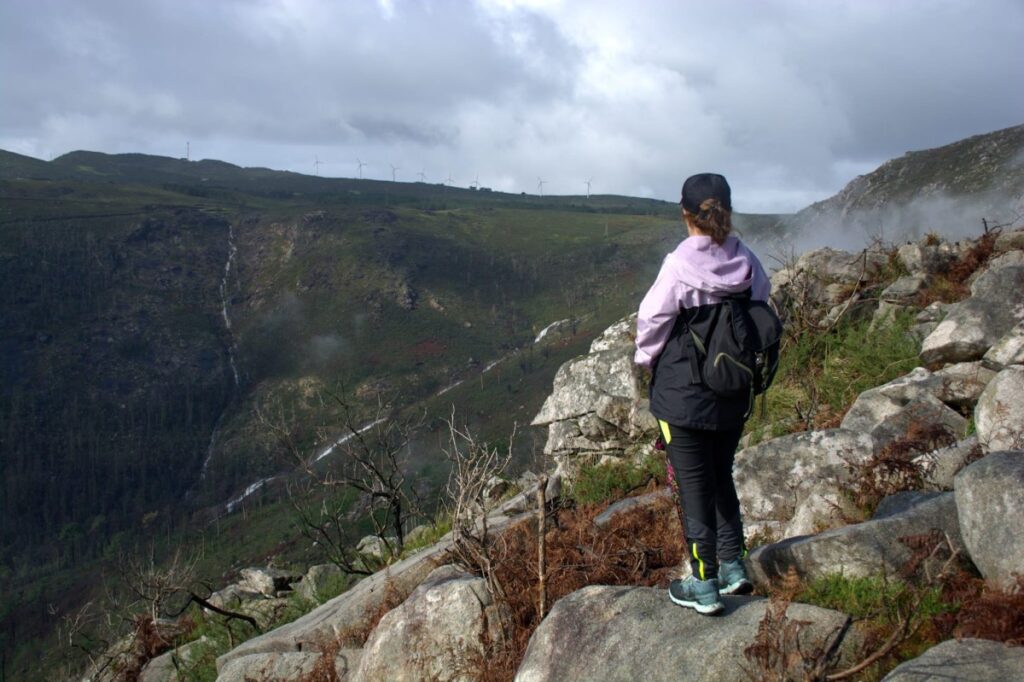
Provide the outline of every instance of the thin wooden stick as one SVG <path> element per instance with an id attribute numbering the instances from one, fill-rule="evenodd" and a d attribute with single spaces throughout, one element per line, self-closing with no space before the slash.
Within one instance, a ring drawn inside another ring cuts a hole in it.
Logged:
<path id="1" fill-rule="evenodd" d="M 546 508 L 546 490 L 548 478 L 545 473 L 539 477 L 537 489 L 538 519 L 538 622 L 544 618 L 546 607 Z"/>

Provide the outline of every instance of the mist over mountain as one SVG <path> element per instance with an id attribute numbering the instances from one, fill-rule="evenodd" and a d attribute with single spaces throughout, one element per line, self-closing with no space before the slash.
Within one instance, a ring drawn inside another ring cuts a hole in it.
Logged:
<path id="1" fill-rule="evenodd" d="M 834 196 L 803 209 L 785 221 L 784 239 L 797 253 L 823 246 L 856 250 L 872 239 L 896 242 L 915 239 L 931 231 L 953 239 L 980 234 L 984 226 L 1011 225 L 1024 219 L 1024 124 L 968 138 L 937 148 L 910 152 L 889 161 L 870 173 L 856 177 Z"/>

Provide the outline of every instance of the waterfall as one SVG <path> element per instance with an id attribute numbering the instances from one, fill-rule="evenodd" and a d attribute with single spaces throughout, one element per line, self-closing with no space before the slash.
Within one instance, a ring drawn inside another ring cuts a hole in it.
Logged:
<path id="1" fill-rule="evenodd" d="M 229 362 L 234 382 L 234 389 L 238 389 L 240 382 L 240 378 L 234 355 L 235 347 L 231 321 L 228 309 L 228 283 L 233 263 L 237 250 L 234 240 L 233 226 L 229 221 L 228 226 L 228 252 L 219 289 L 222 306 L 222 316 L 228 337 L 228 342 L 227 346 Z M 226 412 L 226 409 L 221 412 L 213 426 L 207 448 L 207 452 L 202 465 L 199 481 L 204 480 L 213 454 L 217 436 Z"/>
<path id="2" fill-rule="evenodd" d="M 234 355 L 234 340 L 231 321 L 228 310 L 228 282 L 234 258 L 237 250 L 234 240 L 233 224 L 228 223 L 228 253 L 220 286 L 220 292 L 222 303 L 222 315 L 228 336 L 228 353 L 230 366 L 233 374 L 235 387 L 238 388 L 240 381 L 239 374 Z"/>

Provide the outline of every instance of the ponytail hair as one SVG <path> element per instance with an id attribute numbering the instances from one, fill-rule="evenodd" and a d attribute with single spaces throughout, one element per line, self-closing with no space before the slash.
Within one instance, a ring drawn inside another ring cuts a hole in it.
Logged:
<path id="1" fill-rule="evenodd" d="M 711 237 L 717 244 L 721 245 L 732 231 L 731 210 L 726 208 L 718 198 L 711 197 L 701 201 L 698 213 L 689 213 L 694 225 L 703 233 Z"/>

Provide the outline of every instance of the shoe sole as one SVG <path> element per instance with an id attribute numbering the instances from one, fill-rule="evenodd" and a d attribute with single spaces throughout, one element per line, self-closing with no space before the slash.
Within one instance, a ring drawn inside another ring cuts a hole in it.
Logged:
<path id="1" fill-rule="evenodd" d="M 704 615 L 714 615 L 720 613 L 725 609 L 725 605 L 721 602 L 717 602 L 713 604 L 701 604 L 695 601 L 682 600 L 677 598 L 669 590 L 669 596 L 671 601 L 678 605 L 691 608 Z"/>
<path id="2" fill-rule="evenodd" d="M 753 587 L 752 583 L 745 579 L 741 579 L 741 580 L 728 586 L 719 589 L 720 594 L 727 595 L 745 595 L 750 593 L 753 591 Z"/>

